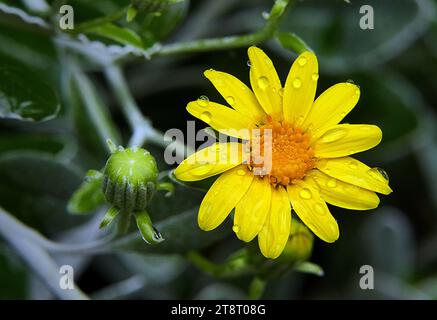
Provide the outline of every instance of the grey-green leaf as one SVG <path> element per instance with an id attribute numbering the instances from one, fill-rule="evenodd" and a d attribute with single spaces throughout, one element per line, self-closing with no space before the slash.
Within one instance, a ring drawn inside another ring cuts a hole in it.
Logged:
<path id="1" fill-rule="evenodd" d="M 307 273 L 319 276 L 323 276 L 324 274 L 322 267 L 314 263 L 310 262 L 304 262 L 297 264 L 294 269 L 295 270 L 300 272 Z"/>
<path id="2" fill-rule="evenodd" d="M 99 26 L 94 27 L 88 30 L 87 29 L 87 33 L 91 33 L 113 40 L 122 44 L 129 45 L 139 48 L 144 48 L 143 42 L 140 36 L 130 29 L 121 27 L 111 23 L 107 23 Z"/>
<path id="3" fill-rule="evenodd" d="M 40 77 L 34 73 L 31 69 L 15 64 L 7 64 L 3 61 L 0 61 L 0 118 L 7 118 L 30 121 L 42 121 L 52 119 L 58 114 L 60 107 L 59 101 L 56 94 L 49 85 L 42 81 Z"/>
<path id="4" fill-rule="evenodd" d="M 313 51 L 305 42 L 304 40 L 294 33 L 288 32 L 281 32 L 277 34 L 277 39 L 283 48 L 290 50 L 298 54 L 299 54 L 306 51 Z"/>
<path id="5" fill-rule="evenodd" d="M 96 209 L 99 206 L 104 203 L 104 196 L 101 187 L 102 183 L 102 179 L 95 176 L 91 177 L 87 176 L 86 181 L 82 183 L 80 187 L 76 190 L 70 199 L 68 203 L 67 208 L 68 212 L 75 214 L 84 214 L 89 213 Z"/>

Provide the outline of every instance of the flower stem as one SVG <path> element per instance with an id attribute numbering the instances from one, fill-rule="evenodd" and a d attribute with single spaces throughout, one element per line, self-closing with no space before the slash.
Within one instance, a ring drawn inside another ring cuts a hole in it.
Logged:
<path id="1" fill-rule="evenodd" d="M 229 36 L 221 38 L 205 39 L 171 44 L 162 46 L 161 48 L 152 52 L 151 56 L 165 56 L 178 54 L 199 52 L 229 49 L 241 47 L 247 47 L 251 45 L 255 45 L 267 40 L 273 36 L 287 8 L 294 0 L 276 0 L 268 16 L 267 21 L 263 28 L 254 33 L 240 36 Z"/>
<path id="2" fill-rule="evenodd" d="M 115 65 L 110 65 L 105 68 L 105 73 L 107 80 L 119 103 L 122 107 L 122 110 L 133 132 L 129 144 L 131 146 L 142 146 L 147 140 L 159 146 L 166 147 L 171 143 L 164 140 L 164 135 L 152 126 L 150 120 L 145 117 L 141 112 L 130 91 L 124 76 L 119 66 Z M 177 148 L 177 154 L 185 154 L 186 147 L 183 143 L 173 142 Z"/>

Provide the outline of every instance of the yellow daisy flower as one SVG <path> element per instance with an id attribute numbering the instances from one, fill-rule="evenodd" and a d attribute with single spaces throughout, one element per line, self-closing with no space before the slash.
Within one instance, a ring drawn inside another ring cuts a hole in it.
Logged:
<path id="1" fill-rule="evenodd" d="M 208 231 L 218 227 L 235 207 L 233 230 L 239 239 L 250 243 L 257 235 L 261 253 L 268 258 L 277 258 L 285 247 L 290 231 L 292 209 L 309 229 L 322 240 L 331 243 L 339 238 L 339 229 L 326 204 L 354 210 L 366 210 L 376 208 L 380 201 L 375 192 L 383 194 L 391 193 L 387 177 L 382 170 L 370 167 L 348 156 L 377 146 L 382 138 L 382 132 L 376 125 L 338 123 L 352 110 L 359 100 L 360 87 L 348 82 L 335 84 L 315 99 L 316 88 L 319 75 L 317 57 L 311 52 L 303 52 L 293 63 L 283 88 L 271 59 L 258 47 L 249 47 L 248 52 L 250 63 L 250 81 L 253 92 L 243 83 L 232 75 L 210 69 L 204 73 L 231 107 L 201 99 L 191 102 L 187 106 L 188 112 L 205 122 L 218 131 L 240 139 L 239 142 L 217 143 L 188 157 L 173 172 L 177 178 L 184 181 L 196 181 L 221 173 L 204 197 L 199 209 L 198 222 L 201 229 Z M 267 151 L 266 147 L 270 148 L 271 156 L 267 157 L 262 151 L 255 153 L 254 149 Z M 260 174 L 255 171 L 267 165 L 269 171 Z M 268 131 L 271 137 L 267 139 L 263 133 Z M 256 129 L 262 134 L 249 134 Z M 232 148 L 237 152 L 229 152 Z"/>

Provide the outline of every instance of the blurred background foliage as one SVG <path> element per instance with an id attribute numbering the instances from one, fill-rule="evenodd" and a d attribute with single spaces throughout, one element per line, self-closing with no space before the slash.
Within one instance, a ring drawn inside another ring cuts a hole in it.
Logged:
<path id="1" fill-rule="evenodd" d="M 187 120 L 194 120 L 185 110 L 185 103 L 202 95 L 221 102 L 221 98 L 201 73 L 210 68 L 228 72 L 249 83 L 246 46 L 211 50 L 182 50 L 181 54 L 160 51 L 161 44 L 258 32 L 265 25 L 273 0 L 228 0 L 132 1 L 139 11 L 130 23 L 125 20 L 129 0 L 53 0 L 7 0 L 0 3 L 0 206 L 20 221 L 46 237 L 65 244 L 89 243 L 71 250 L 48 243 L 55 265 L 73 264 L 78 286 L 92 298 L 168 298 L 229 299 L 244 298 L 251 278 L 246 276 L 219 280 L 198 271 L 184 256 L 190 250 L 198 250 L 213 261 L 220 262 L 244 245 L 231 234 L 229 224 L 209 233 L 200 231 L 196 224 L 197 209 L 203 195 L 200 191 L 177 186 L 175 194 L 169 199 L 158 193 L 149 210 L 167 241 L 155 247 L 147 246 L 136 233 L 120 240 L 102 245 L 96 239 L 103 237 L 97 226 L 104 212 L 101 208 L 91 215 L 72 215 L 67 212 L 67 203 L 88 169 L 102 169 L 107 156 L 104 140 L 109 137 L 119 144 L 128 144 L 134 120 L 147 129 L 133 133 L 143 134 L 145 145 L 156 157 L 160 170 L 170 169 L 163 161 L 163 145 L 155 134 L 175 127 L 185 131 Z M 297 1 L 286 13 L 276 31 L 297 34 L 317 53 L 320 67 L 318 94 L 336 82 L 352 79 L 362 87 L 361 101 L 345 122 L 378 124 L 385 135 L 379 147 L 358 157 L 371 165 L 384 168 L 389 174 L 393 193 L 381 199 L 381 207 L 370 212 L 360 213 L 331 208 L 341 230 L 340 239 L 332 245 L 316 240 L 311 260 L 324 268 L 324 277 L 294 272 L 268 282 L 263 298 L 294 298 L 437 299 L 437 121 L 436 117 L 437 67 L 437 3 L 432 0 L 322 0 Z M 62 298 L 29 261 L 39 253 L 11 240 L 15 236 L 3 223 L 0 246 L 0 298 L 18 298 L 39 299 Z M 296 54 L 282 47 L 278 41 L 272 39 L 259 45 L 268 52 L 283 81 Z M 122 65 L 129 89 L 145 118 L 130 113 L 126 120 L 121 104 L 129 111 L 130 101 L 116 90 L 123 86 L 106 67 L 114 61 Z M 67 3 L 74 8 L 75 30 L 63 31 L 57 30 L 59 7 Z M 361 290 L 359 268 L 369 264 L 375 268 L 375 290 Z M 360 7 L 365 4 L 374 7 L 375 30 L 360 30 Z"/>

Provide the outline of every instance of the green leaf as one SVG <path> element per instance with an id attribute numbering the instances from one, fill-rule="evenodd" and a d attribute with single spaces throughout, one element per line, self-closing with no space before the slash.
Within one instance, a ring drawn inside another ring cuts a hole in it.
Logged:
<path id="1" fill-rule="evenodd" d="M 119 209 L 118 209 L 114 207 L 110 207 L 106 213 L 104 217 L 99 226 L 100 229 L 104 228 L 112 222 L 116 217 L 119 213 Z"/>
<path id="2" fill-rule="evenodd" d="M 305 43 L 306 42 L 294 33 L 286 32 L 281 32 L 277 34 L 277 39 L 283 48 L 290 50 L 298 54 L 301 54 L 302 52 L 309 51 L 314 51 Z"/>
<path id="3" fill-rule="evenodd" d="M 0 63 L 0 118 L 6 118 L 30 121 L 44 121 L 54 118 L 58 113 L 60 109 L 59 101 L 56 94 L 49 85 L 41 80 L 41 77 L 36 74 L 29 68 L 15 64 L 1 60 Z"/>
<path id="4" fill-rule="evenodd" d="M 138 12 L 138 11 L 134 6 L 130 5 L 127 11 L 126 16 L 126 21 L 129 22 L 133 21 L 135 18 Z"/>
<path id="5" fill-rule="evenodd" d="M 68 215 L 66 208 L 67 201 L 80 184 L 80 176 L 71 164 L 66 165 L 54 159 L 50 156 L 31 152 L 23 152 L 19 152 L 9 153 L 0 157 L 0 205 L 6 210 L 12 213 L 24 223 L 41 231 L 48 232 L 59 231 L 73 226 L 79 223 L 83 223 L 84 219 Z"/>
<path id="6" fill-rule="evenodd" d="M 70 199 L 68 203 L 67 208 L 68 212 L 75 214 L 83 214 L 90 213 L 106 201 L 101 187 L 102 183 L 102 178 L 101 174 L 96 177 L 90 179 L 86 179 L 81 185 L 74 193 Z"/>
<path id="7" fill-rule="evenodd" d="M 86 33 L 92 33 L 115 41 L 126 45 L 130 45 L 139 48 L 144 49 L 144 45 L 141 37 L 132 30 L 127 28 L 120 27 L 111 23 L 107 23 L 102 25 L 94 27 L 86 31 Z"/>
<path id="8" fill-rule="evenodd" d="M 319 276 L 323 276 L 324 274 L 322 267 L 314 263 L 310 262 L 304 262 L 297 264 L 294 268 L 294 270 L 305 273 L 307 273 Z"/>
<path id="9" fill-rule="evenodd" d="M 14 152 L 20 150 L 32 150 L 50 153 L 57 154 L 63 150 L 65 150 L 66 142 L 59 138 L 48 135 L 34 133 L 30 134 L 10 133 L 1 132 L 0 137 L 0 154 L 3 154 L 7 152 Z"/>
<path id="10" fill-rule="evenodd" d="M 28 284 L 27 283 L 27 275 L 26 270 L 20 261 L 16 257 L 10 248 L 0 243 L 0 277 L 1 281 L 0 292 L 0 299 L 26 299 L 27 297 L 26 293 Z"/>

